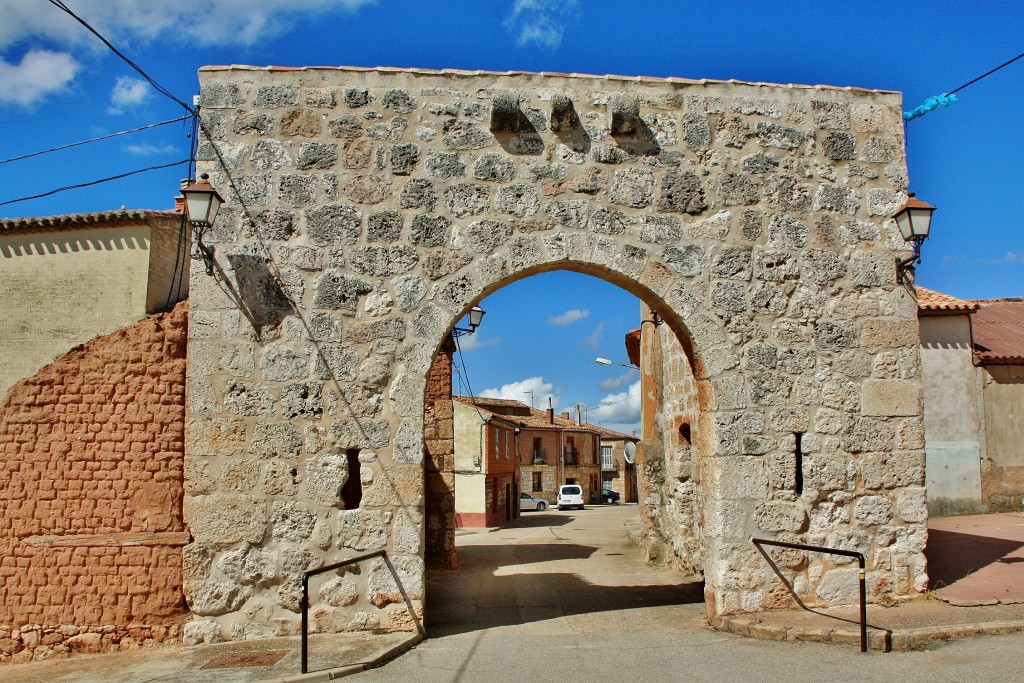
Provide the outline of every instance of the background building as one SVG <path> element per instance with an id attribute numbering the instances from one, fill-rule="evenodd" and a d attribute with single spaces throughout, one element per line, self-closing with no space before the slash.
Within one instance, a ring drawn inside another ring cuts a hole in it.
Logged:
<path id="1" fill-rule="evenodd" d="M 501 505 L 492 510 L 493 504 L 484 505 L 477 492 L 484 486 L 477 481 L 482 477 L 496 480 L 505 476 L 505 461 L 499 457 L 492 461 L 483 451 L 490 447 L 496 455 L 503 452 L 505 439 L 513 445 L 518 472 L 519 489 L 512 488 L 517 498 L 520 490 L 555 505 L 559 484 L 574 483 L 583 486 L 585 500 L 592 502 L 600 500 L 602 491 L 610 489 L 619 493 L 623 501 L 637 500 L 634 468 L 624 459 L 624 445 L 638 438 L 571 418 L 568 412 L 556 414 L 553 409 L 539 410 L 515 400 L 459 396 L 455 398 L 456 467 L 478 467 L 478 471 L 456 471 L 456 510 L 467 510 L 459 519 L 476 519 L 470 515 L 486 514 L 500 523 Z M 485 441 L 485 432 L 498 442 Z M 491 487 L 502 488 L 496 482 Z"/>
<path id="2" fill-rule="evenodd" d="M 1024 303 L 1018 299 L 965 301 L 918 286 L 924 408 L 928 508 L 931 515 L 965 514 L 1023 509 L 1024 503 L 1024 330 Z"/>
<path id="3" fill-rule="evenodd" d="M 519 429 L 516 423 L 505 419 L 495 413 L 475 407 L 471 400 L 463 397 L 454 397 L 455 460 L 455 506 L 457 527 L 484 527 L 497 526 L 518 516 L 518 495 L 516 441 Z"/>
<path id="4" fill-rule="evenodd" d="M 0 398 L 17 380 L 34 375 L 40 368 L 81 343 L 143 320 L 148 313 L 165 310 L 188 296 L 187 266 L 190 245 L 188 230 L 182 230 L 183 214 L 176 211 L 122 210 L 114 211 L 0 220 Z"/>

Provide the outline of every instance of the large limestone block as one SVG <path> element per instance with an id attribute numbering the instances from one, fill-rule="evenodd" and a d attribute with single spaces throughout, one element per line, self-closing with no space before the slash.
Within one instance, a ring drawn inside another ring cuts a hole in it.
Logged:
<path id="1" fill-rule="evenodd" d="M 863 381 L 861 395 L 862 414 L 873 416 L 915 416 L 920 413 L 921 399 L 921 387 L 919 383 L 907 380 L 893 379 L 871 379 Z"/>
<path id="2" fill-rule="evenodd" d="M 263 540 L 267 524 L 266 500 L 252 496 L 216 494 L 216 495 L 189 497 L 185 499 L 185 517 L 194 538 L 198 543 L 236 543 L 240 542 L 259 543 Z"/>

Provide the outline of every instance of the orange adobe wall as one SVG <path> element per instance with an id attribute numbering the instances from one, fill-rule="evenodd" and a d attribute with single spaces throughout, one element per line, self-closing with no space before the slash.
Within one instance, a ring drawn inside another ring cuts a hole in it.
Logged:
<path id="1" fill-rule="evenodd" d="M 175 638 L 187 613 L 182 593 L 182 548 L 189 536 L 182 519 L 187 301 L 169 313 L 156 315 L 128 328 L 81 345 L 12 387 L 0 407 L 0 661 L 24 661 L 79 651 L 101 652 Z"/>

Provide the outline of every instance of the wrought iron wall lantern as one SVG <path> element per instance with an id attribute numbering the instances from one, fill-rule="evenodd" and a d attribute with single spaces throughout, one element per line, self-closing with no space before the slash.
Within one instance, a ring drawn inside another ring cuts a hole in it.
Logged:
<path id="1" fill-rule="evenodd" d="M 181 192 L 185 199 L 186 212 L 193 229 L 193 258 L 202 258 L 208 275 L 213 275 L 213 258 L 214 248 L 203 243 L 204 236 L 210 229 L 223 202 L 222 198 L 208 181 L 208 174 L 201 174 L 199 182 L 194 182 L 183 188 Z"/>
<path id="2" fill-rule="evenodd" d="M 897 260 L 897 276 L 900 283 L 912 283 L 912 277 L 908 276 L 908 272 L 913 271 L 915 263 L 921 263 L 921 244 L 929 235 L 931 220 L 936 207 L 916 198 L 914 193 L 910 192 L 906 203 L 893 217 L 896 221 L 903 238 L 912 245 L 913 253 L 909 258 Z"/>
<path id="3" fill-rule="evenodd" d="M 468 313 L 468 319 L 469 329 L 454 327 L 451 333 L 452 338 L 456 338 L 474 333 L 481 322 L 485 312 L 480 306 L 473 306 Z"/>

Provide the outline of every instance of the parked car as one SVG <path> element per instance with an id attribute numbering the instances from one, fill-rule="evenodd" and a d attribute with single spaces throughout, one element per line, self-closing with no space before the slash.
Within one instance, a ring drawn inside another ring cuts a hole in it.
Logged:
<path id="1" fill-rule="evenodd" d="M 612 504 L 617 503 L 620 499 L 620 494 L 613 490 L 607 489 L 609 490 L 603 490 L 601 494 L 601 499 L 607 504 Z"/>
<path id="2" fill-rule="evenodd" d="M 535 498 L 524 492 L 522 492 L 520 496 L 520 511 L 527 511 L 531 510 L 542 511 L 546 510 L 548 506 L 548 502 L 541 498 Z"/>
<path id="3" fill-rule="evenodd" d="M 582 489 L 579 485 L 571 484 L 559 486 L 557 497 L 557 505 L 560 511 L 573 506 L 579 509 L 584 509 L 584 502 L 582 493 Z"/>

